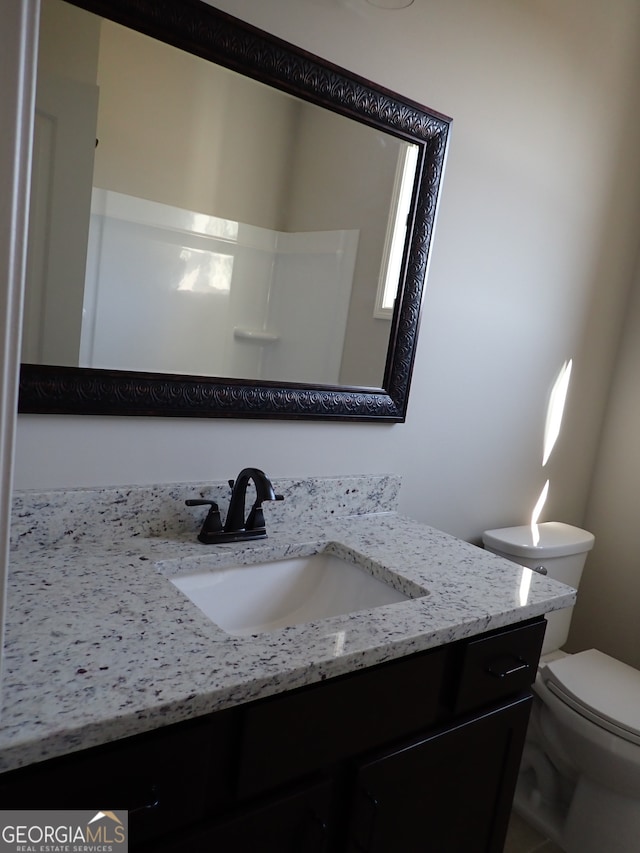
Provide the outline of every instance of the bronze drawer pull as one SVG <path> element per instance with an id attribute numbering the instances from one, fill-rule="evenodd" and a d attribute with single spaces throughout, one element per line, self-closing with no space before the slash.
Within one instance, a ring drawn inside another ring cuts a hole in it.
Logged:
<path id="1" fill-rule="evenodd" d="M 148 812 L 148 811 L 157 809 L 160 805 L 160 799 L 157 785 L 153 784 L 149 791 L 149 802 L 139 806 L 129 809 L 129 816 L 136 816 L 140 814 Z"/>
<path id="2" fill-rule="evenodd" d="M 515 664 L 513 661 L 505 662 L 504 659 L 494 664 L 490 664 L 487 671 L 492 675 L 501 679 L 527 670 L 530 668 L 530 664 L 521 657 L 517 657 Z"/>

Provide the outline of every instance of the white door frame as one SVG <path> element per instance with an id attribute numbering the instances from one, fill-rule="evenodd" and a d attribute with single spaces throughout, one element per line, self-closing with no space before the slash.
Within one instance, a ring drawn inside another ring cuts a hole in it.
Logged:
<path id="1" fill-rule="evenodd" d="M 31 146 L 34 106 L 39 10 L 39 0 L 11 0 L 2 4 L 2 25 L 0 29 L 0 123 L 0 184 L 3 188 L 0 198 L 0 509 L 0 675 L 2 671 L 6 580 L 9 556 L 9 541 L 20 344 L 31 160 Z"/>

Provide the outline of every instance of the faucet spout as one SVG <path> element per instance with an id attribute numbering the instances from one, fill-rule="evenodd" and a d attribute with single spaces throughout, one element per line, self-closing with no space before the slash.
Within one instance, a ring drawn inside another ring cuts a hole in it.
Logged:
<path id="1" fill-rule="evenodd" d="M 262 506 L 263 501 L 284 501 L 283 495 L 276 494 L 270 480 L 262 470 L 252 467 L 242 469 L 235 481 L 229 481 L 232 492 L 225 522 L 222 527 L 218 506 L 210 500 L 200 499 L 186 500 L 187 506 L 212 505 L 197 539 L 205 544 L 212 544 L 262 538 L 267 536 L 264 516 Z M 245 507 L 247 490 L 251 480 L 254 484 L 256 497 L 248 516 L 245 521 Z"/>
<path id="2" fill-rule="evenodd" d="M 242 469 L 235 481 L 229 481 L 232 491 L 230 502 L 224 526 L 224 532 L 235 532 L 241 530 L 255 530 L 259 528 L 264 528 L 264 518 L 261 507 L 263 501 L 282 500 L 282 496 L 276 495 L 271 482 L 263 471 L 252 467 Z M 256 492 L 256 499 L 250 513 L 245 523 L 245 513 L 246 493 L 250 481 L 253 481 Z"/>

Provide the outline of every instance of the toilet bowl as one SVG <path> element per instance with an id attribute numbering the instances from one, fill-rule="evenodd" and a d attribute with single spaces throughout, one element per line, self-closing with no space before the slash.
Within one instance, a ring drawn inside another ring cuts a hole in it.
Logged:
<path id="1" fill-rule="evenodd" d="M 560 651 L 568 636 L 570 613 L 563 611 L 547 614 L 549 624 L 537 677 L 534 684 L 534 701 L 513 806 L 528 822 L 568 853 L 638 853 L 640 849 L 640 672 L 594 649 L 571 655 Z M 539 525 L 534 532 L 530 527 L 504 528 L 484 533 L 485 548 L 578 588 L 586 557 L 595 540 L 590 533 L 567 525 L 552 522 Z"/>

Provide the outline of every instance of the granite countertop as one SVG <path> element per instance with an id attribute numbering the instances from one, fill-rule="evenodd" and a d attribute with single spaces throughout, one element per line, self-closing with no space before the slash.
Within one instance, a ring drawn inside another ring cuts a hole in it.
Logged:
<path id="1" fill-rule="evenodd" d="M 287 500 L 265 508 L 269 539 L 205 547 L 194 539 L 201 519 L 183 508 L 184 497 L 203 496 L 226 501 L 223 484 L 32 493 L 15 496 L 13 519 L 14 541 L 10 562 L 0 737 L 0 772 L 205 714 L 525 620 L 575 603 L 575 590 L 394 512 L 400 480 L 384 476 L 273 481 Z M 252 636 L 232 636 L 215 625 L 167 579 L 179 573 L 314 553 L 330 544 L 333 549 L 355 551 L 368 569 L 406 593 L 426 588 L 428 594 L 415 599 Z"/>

